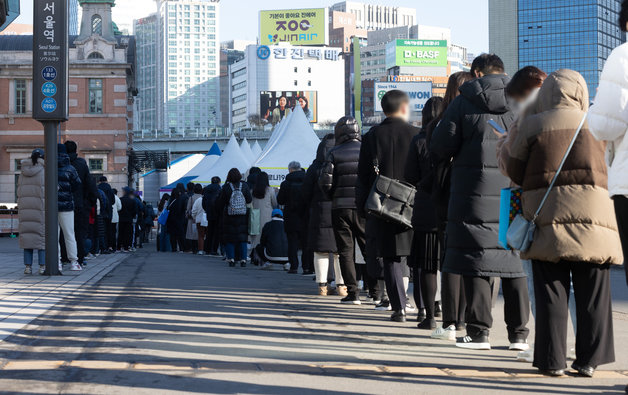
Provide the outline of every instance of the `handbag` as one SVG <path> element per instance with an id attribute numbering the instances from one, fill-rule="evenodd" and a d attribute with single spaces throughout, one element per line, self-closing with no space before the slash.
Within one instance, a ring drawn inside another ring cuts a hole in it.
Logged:
<path id="1" fill-rule="evenodd" d="M 585 113 L 575 134 L 570 143 L 552 180 L 531 221 L 526 220 L 522 214 L 518 214 L 510 225 L 507 232 L 507 243 L 514 249 L 523 252 L 528 251 L 533 240 L 536 227 L 536 223 L 535 222 L 539 215 L 541 210 L 545 203 L 556 181 L 558 176 L 562 169 L 570 152 L 571 151 L 588 115 Z"/>
<path id="2" fill-rule="evenodd" d="M 365 207 L 365 211 L 372 216 L 384 221 L 395 224 L 407 229 L 412 229 L 412 218 L 416 189 L 413 185 L 405 182 L 389 178 L 380 174 L 377 151 L 373 160 L 373 164 L 376 177 L 366 202 Z"/>
<path id="3" fill-rule="evenodd" d="M 260 209 L 256 208 L 249 208 L 248 225 L 248 234 L 252 236 L 256 236 L 260 234 L 261 223 L 260 220 L 261 214 Z"/>
<path id="4" fill-rule="evenodd" d="M 166 206 L 165 206 L 163 210 L 160 214 L 157 221 L 158 221 L 158 224 L 162 225 L 166 225 L 168 217 L 169 217 L 169 207 L 178 199 L 174 199 L 173 201 Z"/>
<path id="5" fill-rule="evenodd" d="M 516 217 L 518 215 L 523 213 L 522 208 L 522 203 L 521 199 L 522 193 L 522 188 L 505 188 L 501 190 L 500 199 L 499 231 L 499 245 L 505 249 L 510 249 L 507 240 L 507 232 L 510 225 Z"/>

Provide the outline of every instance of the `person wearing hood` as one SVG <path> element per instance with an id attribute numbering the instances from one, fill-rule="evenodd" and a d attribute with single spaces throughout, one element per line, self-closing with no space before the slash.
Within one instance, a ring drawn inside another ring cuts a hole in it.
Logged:
<path id="1" fill-rule="evenodd" d="M 117 195 L 117 190 L 113 189 L 109 183 L 106 176 L 100 176 L 98 182 L 97 188 L 102 191 L 103 191 L 108 201 L 111 205 L 110 209 L 106 210 L 104 218 L 106 231 L 106 240 L 109 252 L 116 252 L 117 236 L 117 226 L 119 219 L 119 212 L 121 208 L 121 203 L 119 198 Z"/>
<path id="2" fill-rule="evenodd" d="M 83 266 L 85 257 L 89 254 L 85 247 L 85 240 L 88 233 L 87 228 L 89 218 L 89 214 L 93 206 L 95 206 L 98 195 L 97 188 L 89 169 L 89 167 L 85 159 L 77 156 L 78 145 L 73 141 L 68 140 L 64 144 L 72 166 L 75 168 L 81 180 L 81 188 L 77 188 L 74 192 L 74 226 L 75 238 L 77 243 L 78 259 L 79 263 Z M 103 214 L 109 213 L 106 209 Z"/>
<path id="3" fill-rule="evenodd" d="M 78 261 L 77 243 L 75 238 L 74 225 L 74 209 L 75 207 L 74 198 L 76 190 L 81 189 L 81 180 L 76 169 L 70 164 L 70 158 L 66 152 L 66 148 L 64 144 L 58 144 L 58 219 L 60 228 L 63 233 L 68 260 L 70 261 L 70 271 L 80 271 L 82 268 Z M 59 263 L 61 260 L 61 249 L 59 246 Z"/>
<path id="4" fill-rule="evenodd" d="M 264 225 L 261 232 L 261 236 L 259 244 L 255 248 L 255 254 L 264 262 L 261 269 L 272 269 L 272 264 L 286 264 L 288 261 L 288 240 L 284 228 L 283 212 L 279 209 L 273 209 L 271 215 L 271 220 Z"/>
<path id="5" fill-rule="evenodd" d="M 211 177 L 211 184 L 204 188 L 203 191 L 202 205 L 206 215 L 208 224 L 205 246 L 206 253 L 210 256 L 219 256 L 218 251 L 220 243 L 220 237 L 219 230 L 221 214 L 215 209 L 215 202 L 221 191 L 221 179 L 217 176 Z"/>
<path id="6" fill-rule="evenodd" d="M 516 116 L 511 110 L 505 92 L 509 79 L 504 73 L 504 64 L 497 55 L 483 54 L 474 60 L 473 69 L 477 78 L 461 86 L 460 93 L 448 107 L 431 138 L 430 149 L 439 158 L 453 158 L 447 228 L 446 252 L 441 271 L 463 275 L 467 303 L 466 312 L 467 336 L 456 338 L 456 346 L 469 349 L 484 350 L 490 349 L 489 332 L 492 325 L 490 277 L 501 277 L 505 305 L 504 310 L 511 350 L 522 351 L 528 350 L 527 337 L 529 332 L 526 327 L 529 317 L 529 300 L 526 279 L 518 253 L 503 249 L 498 242 L 499 213 L 501 189 L 509 186 L 509 180 L 500 173 L 495 155 L 497 137 L 487 122 L 492 119 L 507 131 Z"/>
<path id="7" fill-rule="evenodd" d="M 349 117 L 343 117 L 337 123 L 334 130 L 335 138 L 335 146 L 328 154 L 319 179 L 319 185 L 324 193 L 328 194 L 332 199 L 332 223 L 339 256 L 341 273 L 348 293 L 340 303 L 361 305 L 360 292 L 356 276 L 355 257 L 355 241 L 364 255 L 365 253 L 365 220 L 363 216 L 359 215 L 356 204 L 356 190 L 361 143 L 361 132 L 356 119 Z"/>
<path id="8" fill-rule="evenodd" d="M 44 152 L 41 148 L 33 150 L 30 158 L 21 161 L 21 173 L 18 180 L 17 195 L 19 230 L 19 245 L 24 251 L 25 274 L 32 274 L 32 268 L 34 251 L 37 251 L 39 268 L 39 274 L 45 273 L 45 201 Z"/>
<path id="9" fill-rule="evenodd" d="M 314 266 L 319 295 L 326 296 L 329 292 L 328 283 L 330 262 L 334 267 L 336 289 L 340 295 L 346 296 L 346 288 L 340 272 L 338 253 L 332 223 L 332 200 L 318 187 L 318 178 L 328 153 L 335 146 L 335 139 L 333 134 L 327 134 L 318 146 L 316 158 L 307 170 L 302 189 L 303 209 L 310 212 L 303 215 L 304 218 L 309 217 L 307 247 L 314 252 Z M 332 255 L 333 261 L 329 262 Z"/>
<path id="10" fill-rule="evenodd" d="M 581 376 L 592 377 L 597 366 L 615 361 L 614 351 L 610 281 L 610 266 L 624 261 L 613 204 L 608 192 L 607 167 L 604 160 L 606 144 L 595 140 L 585 119 L 588 108 L 589 94 L 585 79 L 577 71 L 562 69 L 551 74 L 545 81 L 534 104 L 519 123 L 519 132 L 511 147 L 507 165 L 508 174 L 515 183 L 522 186 L 523 215 L 528 220 L 532 220 L 580 125 L 581 129 L 547 198 L 535 222 L 536 228 L 530 248 L 521 254 L 521 259 L 532 259 L 536 302 L 534 365 L 545 375 L 562 376 L 566 367 L 567 318 L 570 289 L 570 276 L 573 283 L 577 317 L 576 358 L 571 367 Z"/>
<path id="11" fill-rule="evenodd" d="M 305 176 L 305 171 L 301 168 L 301 164 L 296 161 L 291 161 L 288 166 L 289 173 L 281 184 L 280 189 L 277 195 L 277 204 L 284 206 L 284 226 L 288 238 L 289 246 L 289 268 L 288 273 L 296 275 L 299 264 L 298 249 L 305 251 L 306 241 L 305 229 L 302 219 L 302 207 L 301 190 Z M 313 273 L 313 269 L 307 267 L 305 256 L 303 256 L 302 269 L 304 274 Z"/>

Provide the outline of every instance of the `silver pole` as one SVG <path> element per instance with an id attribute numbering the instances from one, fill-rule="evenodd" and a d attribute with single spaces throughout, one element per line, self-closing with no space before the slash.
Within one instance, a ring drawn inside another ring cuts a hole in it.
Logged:
<path id="1" fill-rule="evenodd" d="M 44 121 L 45 164 L 45 249 L 46 275 L 61 275 L 58 269 L 58 242 L 59 238 L 58 231 L 58 163 L 57 140 L 57 130 L 60 123 L 56 121 Z"/>

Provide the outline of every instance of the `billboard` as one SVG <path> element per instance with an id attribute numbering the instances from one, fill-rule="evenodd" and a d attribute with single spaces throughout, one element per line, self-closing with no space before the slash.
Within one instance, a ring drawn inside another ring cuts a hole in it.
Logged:
<path id="1" fill-rule="evenodd" d="M 293 45 L 328 45 L 328 35 L 327 8 L 316 8 L 314 9 L 272 10 L 260 11 L 260 45 L 272 45 L 282 42 L 289 43 Z"/>
<path id="2" fill-rule="evenodd" d="M 312 123 L 317 123 L 317 91 L 262 91 L 260 94 L 260 115 L 262 119 L 272 124 L 276 124 L 291 112 L 297 105 L 301 106 L 308 120 Z"/>
<path id="3" fill-rule="evenodd" d="M 375 111 L 382 112 L 381 100 L 385 93 L 391 90 L 401 90 L 407 93 L 410 97 L 410 105 L 411 111 L 421 112 L 428 99 L 432 97 L 432 82 L 376 82 L 374 92 Z"/>
<path id="4" fill-rule="evenodd" d="M 447 68 L 447 40 L 398 39 L 391 42 L 386 45 L 386 67 L 391 68 L 396 66 L 401 67 L 438 67 Z"/>

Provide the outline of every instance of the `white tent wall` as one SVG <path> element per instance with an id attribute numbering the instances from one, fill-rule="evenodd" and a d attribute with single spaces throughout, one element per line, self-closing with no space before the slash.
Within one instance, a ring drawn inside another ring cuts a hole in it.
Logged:
<path id="1" fill-rule="evenodd" d="M 211 183 L 211 178 L 215 176 L 220 177 L 222 182 L 224 183 L 230 169 L 237 168 L 243 175 L 250 167 L 250 161 L 245 157 L 240 148 L 234 135 L 232 135 L 222 154 L 213 166 L 195 179 L 194 182 L 206 185 Z"/>
<path id="2" fill-rule="evenodd" d="M 202 154 L 190 154 L 176 160 L 172 162 L 167 172 L 167 184 L 171 183 L 177 180 L 183 176 L 198 164 L 206 156 Z"/>
<path id="3" fill-rule="evenodd" d="M 251 164 L 257 159 L 254 155 L 248 142 L 246 138 L 244 138 L 240 145 L 241 150 L 245 157 L 249 160 L 249 164 Z"/>
<path id="4" fill-rule="evenodd" d="M 204 174 L 211 169 L 220 157 L 220 152 L 219 148 L 215 149 L 214 146 L 215 144 L 218 148 L 217 143 L 214 143 L 208 153 L 198 164 L 183 176 L 199 176 Z"/>
<path id="5" fill-rule="evenodd" d="M 281 183 L 285 178 L 288 173 L 288 164 L 292 161 L 299 161 L 303 167 L 307 167 L 314 161 L 320 140 L 315 133 L 300 106 L 296 106 L 294 111 L 280 123 L 273 133 L 269 141 L 261 155 L 253 165 L 258 167 L 269 174 L 270 184 L 274 187 L 279 187 Z"/>
<path id="6" fill-rule="evenodd" d="M 256 140 L 251 149 L 253 154 L 254 154 L 255 160 L 257 160 L 261 154 L 262 153 L 262 149 L 258 141 Z"/>

